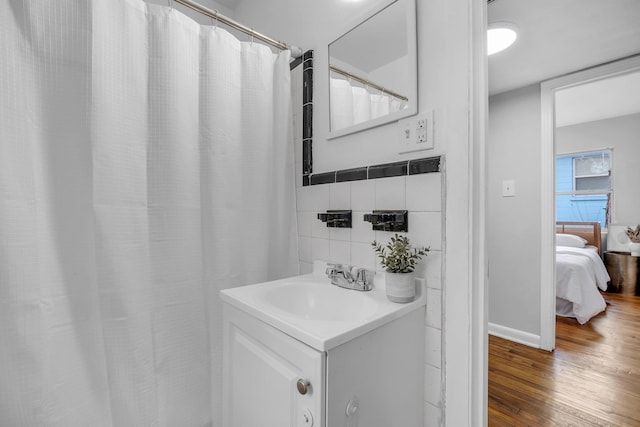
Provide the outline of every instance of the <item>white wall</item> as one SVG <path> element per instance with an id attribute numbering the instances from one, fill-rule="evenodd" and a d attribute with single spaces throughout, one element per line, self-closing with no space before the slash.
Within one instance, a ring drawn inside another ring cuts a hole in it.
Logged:
<path id="1" fill-rule="evenodd" d="M 633 224 L 640 224 L 640 199 L 638 186 L 640 182 L 640 114 L 633 114 L 624 116 L 557 128 L 556 133 L 556 153 L 560 154 L 596 150 L 604 148 L 613 148 L 613 175 L 612 180 L 614 192 L 612 218 L 612 223 Z"/>
<path id="2" fill-rule="evenodd" d="M 488 207 L 487 240 L 490 267 L 489 290 L 489 316 L 490 330 L 494 333 L 534 345 L 540 334 L 540 255 L 539 247 L 541 229 L 540 218 L 541 189 L 539 183 L 540 169 L 541 111 L 540 86 L 538 84 L 489 97 L 489 128 L 487 144 L 488 189 L 487 198 Z M 556 132 L 556 152 L 560 154 L 614 147 L 614 200 L 613 223 L 640 224 L 640 201 L 636 184 L 640 181 L 640 168 L 636 166 L 640 155 L 638 139 L 640 132 L 640 113 L 616 118 L 558 128 Z M 502 180 L 515 180 L 516 197 L 502 197 Z"/>
<path id="3" fill-rule="evenodd" d="M 443 152 L 443 126 L 436 126 L 436 132 L 440 132 L 435 151 L 410 155 L 398 155 L 399 133 L 396 125 L 388 125 L 333 140 L 326 140 L 329 131 L 328 98 L 328 43 L 336 39 L 356 17 L 365 13 L 375 2 L 345 2 L 341 0 L 321 1 L 306 0 L 293 2 L 284 0 L 256 1 L 241 0 L 235 10 L 239 20 L 256 28 L 264 28 L 264 32 L 272 37 L 300 47 L 304 50 L 313 49 L 315 58 L 314 81 L 314 173 L 439 154 Z M 425 25 L 418 25 L 420 36 L 418 47 L 420 51 L 420 110 L 436 107 L 439 97 L 445 97 L 444 88 L 437 79 L 442 71 L 433 65 L 439 60 L 442 62 L 447 54 L 435 41 L 444 37 L 435 30 L 440 27 L 442 33 L 448 32 L 442 28 L 446 19 L 441 14 L 446 13 L 446 9 L 455 7 L 443 1 L 435 2 L 418 2 L 418 11 Z M 444 111 L 436 109 L 436 121 L 445 121 Z M 432 22 L 434 15 L 442 17 L 439 22 Z M 465 90 L 464 85 L 455 91 Z M 430 12 L 426 7 L 436 10 Z"/>
<path id="4" fill-rule="evenodd" d="M 540 253 L 541 226 L 539 213 L 541 200 L 539 180 L 541 165 L 540 153 L 541 121 L 540 88 L 537 84 L 520 89 L 489 97 L 489 126 L 487 142 L 488 191 L 487 240 L 489 263 L 489 323 L 510 330 L 522 332 L 540 337 Z M 502 180 L 515 180 L 515 197 L 502 197 Z"/>
<path id="5" fill-rule="evenodd" d="M 425 216 L 424 232 L 412 229 L 417 240 L 442 249 L 440 263 L 436 253 L 429 257 L 428 280 L 430 288 L 430 318 L 425 320 L 427 351 L 425 425 L 482 425 L 487 402 L 472 393 L 472 387 L 482 393 L 483 381 L 477 374 L 483 370 L 483 336 L 476 342 L 472 340 L 471 330 L 482 329 L 482 325 L 472 325 L 472 293 L 471 210 L 473 149 L 483 150 L 483 138 L 472 142 L 471 135 L 480 133 L 471 123 L 472 116 L 481 130 L 482 125 L 472 110 L 471 100 L 478 95 L 469 85 L 474 76 L 471 62 L 479 59 L 471 55 L 471 23 L 481 29 L 486 5 L 465 0 L 448 0 L 418 1 L 419 111 L 435 110 L 435 150 L 409 155 L 398 155 L 397 140 L 398 130 L 395 124 L 383 125 L 374 129 L 332 140 L 327 140 L 329 126 L 328 97 L 327 44 L 338 36 L 339 30 L 373 3 L 303 0 L 293 2 L 285 0 L 255 1 L 241 0 L 235 10 L 237 19 L 273 37 L 315 52 L 314 88 L 313 156 L 315 173 L 441 154 L 445 155 L 444 194 L 445 204 L 441 205 L 442 212 L 421 209 L 420 205 L 439 198 L 438 189 L 426 182 L 439 174 L 417 178 L 379 179 L 371 183 L 335 184 L 298 188 L 301 235 L 301 256 L 305 262 L 315 256 L 338 259 L 349 258 L 354 263 L 367 263 L 372 254 L 352 229 L 349 237 L 321 229 L 312 218 L 314 213 L 324 211 L 341 199 L 359 212 L 377 205 L 377 198 L 388 192 L 400 197 L 413 214 Z M 353 200 L 368 191 L 367 202 L 357 206 Z M 475 287 L 482 294 L 482 283 Z"/>

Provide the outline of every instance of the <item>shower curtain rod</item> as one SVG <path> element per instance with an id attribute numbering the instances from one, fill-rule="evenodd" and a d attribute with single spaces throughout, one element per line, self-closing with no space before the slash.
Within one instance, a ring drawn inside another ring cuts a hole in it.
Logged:
<path id="1" fill-rule="evenodd" d="M 281 50 L 290 50 L 292 58 L 297 58 L 302 56 L 302 51 L 299 47 L 287 45 L 287 44 L 273 39 L 254 30 L 232 19 L 221 14 L 216 10 L 212 10 L 208 8 L 190 0 L 171 0 L 184 6 L 218 21 L 228 26 L 251 36 Z"/>
<path id="2" fill-rule="evenodd" d="M 331 71 L 341 75 L 357 81 L 367 86 L 372 87 L 384 93 L 405 101 L 408 101 L 408 98 L 402 95 L 398 94 L 379 85 L 373 82 L 360 77 L 339 68 L 331 65 L 329 67 Z"/>

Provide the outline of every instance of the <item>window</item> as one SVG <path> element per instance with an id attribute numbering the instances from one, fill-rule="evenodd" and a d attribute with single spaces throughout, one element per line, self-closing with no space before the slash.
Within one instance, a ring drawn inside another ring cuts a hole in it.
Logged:
<path id="1" fill-rule="evenodd" d="M 611 176 L 612 166 L 611 157 L 611 149 L 598 151 L 556 156 L 556 219 L 560 221 L 599 221 L 605 229 L 609 222 L 612 193 Z"/>
<path id="2" fill-rule="evenodd" d="M 594 192 L 607 194 L 610 189 L 610 156 L 608 151 L 604 151 L 596 154 L 585 154 L 578 157 L 573 157 L 573 180 L 574 184 L 573 188 L 576 194 L 586 193 L 590 194 Z"/>

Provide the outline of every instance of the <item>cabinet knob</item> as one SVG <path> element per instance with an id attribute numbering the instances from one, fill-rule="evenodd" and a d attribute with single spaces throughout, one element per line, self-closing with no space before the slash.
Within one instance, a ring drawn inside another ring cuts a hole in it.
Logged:
<path id="1" fill-rule="evenodd" d="M 297 384 L 297 389 L 300 394 L 304 395 L 308 392 L 310 387 L 310 383 L 308 380 L 304 379 L 298 379 Z"/>
<path id="2" fill-rule="evenodd" d="M 346 413 L 347 417 L 351 417 L 355 415 L 358 411 L 359 403 L 357 399 L 352 399 L 351 401 L 350 399 L 346 407 Z"/>

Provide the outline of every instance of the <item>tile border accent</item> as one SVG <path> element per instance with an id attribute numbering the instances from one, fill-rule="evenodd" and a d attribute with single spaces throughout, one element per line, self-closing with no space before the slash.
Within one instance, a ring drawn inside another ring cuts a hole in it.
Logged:
<path id="1" fill-rule="evenodd" d="M 303 127 L 303 140 L 302 153 L 303 157 L 302 162 L 303 186 L 311 184 L 311 175 L 313 171 L 312 141 L 313 133 L 313 54 L 313 50 L 308 50 L 303 55 L 303 115 L 302 119 Z"/>
<path id="2" fill-rule="evenodd" d="M 311 183 L 311 176 L 313 168 L 312 147 L 313 125 L 312 127 L 313 115 L 313 50 L 307 50 L 301 57 L 297 58 L 290 63 L 290 70 L 294 69 L 298 66 L 302 64 L 303 85 L 302 92 L 303 97 L 302 114 L 302 159 L 302 186 L 309 186 Z"/>
<path id="3" fill-rule="evenodd" d="M 310 184 L 313 185 L 331 183 L 335 183 L 336 181 L 336 173 L 335 171 L 333 172 L 328 172 L 324 173 L 312 174 L 310 177 Z"/>
<path id="4" fill-rule="evenodd" d="M 433 157 L 409 160 L 408 171 L 409 175 L 413 175 L 417 174 L 437 172 L 441 171 L 441 156 L 436 156 L 438 157 Z"/>
<path id="5" fill-rule="evenodd" d="M 313 128 L 313 50 L 308 50 L 301 57 L 294 60 L 289 64 L 291 70 L 302 64 L 303 68 L 303 75 L 302 138 L 302 185 L 304 186 L 353 181 L 438 172 L 441 172 L 441 162 L 442 156 L 436 156 L 354 168 L 313 174 L 313 161 L 312 150 Z"/>
<path id="6" fill-rule="evenodd" d="M 368 171 L 368 178 L 370 179 L 390 177 L 407 175 L 408 169 L 408 164 L 407 160 L 402 162 L 396 162 L 384 164 L 369 166 Z"/>
<path id="7" fill-rule="evenodd" d="M 367 167 L 360 167 L 358 168 L 336 171 L 336 182 L 341 182 L 361 180 L 367 180 Z"/>
<path id="8" fill-rule="evenodd" d="M 303 60 L 302 56 L 292 60 L 290 63 L 290 70 L 292 70 L 296 68 L 297 66 L 301 64 Z"/>
<path id="9" fill-rule="evenodd" d="M 428 173 L 441 172 L 441 164 L 442 156 L 436 156 L 432 157 L 424 158 L 381 164 L 350 169 L 319 173 L 310 175 L 310 185 L 315 185 L 342 182 L 373 179 L 391 177 L 412 175 Z"/>

